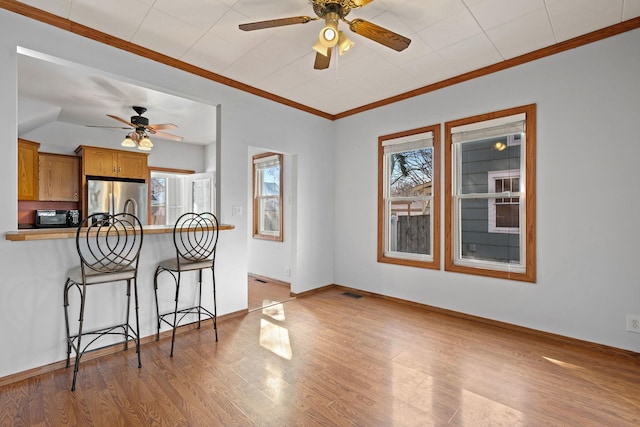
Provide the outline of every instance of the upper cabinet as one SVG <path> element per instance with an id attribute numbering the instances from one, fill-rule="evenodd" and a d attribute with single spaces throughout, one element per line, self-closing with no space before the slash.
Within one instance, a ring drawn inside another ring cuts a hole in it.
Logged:
<path id="1" fill-rule="evenodd" d="M 148 154 L 144 153 L 139 153 L 95 147 L 79 146 L 75 151 L 82 156 L 82 175 L 125 178 L 146 179 L 148 174 L 147 169 L 147 160 Z"/>
<path id="2" fill-rule="evenodd" d="M 44 201 L 65 201 L 78 202 L 80 190 L 80 158 L 77 156 L 73 156 L 45 153 L 40 153 L 39 158 L 39 200 Z"/>
<path id="3" fill-rule="evenodd" d="M 35 142 L 19 139 L 18 142 L 18 200 L 38 200 L 39 164 L 39 158 L 38 151 L 40 144 Z"/>

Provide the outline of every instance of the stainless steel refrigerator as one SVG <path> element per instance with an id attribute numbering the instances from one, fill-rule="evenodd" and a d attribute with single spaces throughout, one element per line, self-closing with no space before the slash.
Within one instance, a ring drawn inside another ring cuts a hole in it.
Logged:
<path id="1" fill-rule="evenodd" d="M 132 180 L 87 179 L 87 216 L 96 213 L 108 213 L 112 214 L 117 213 L 126 212 L 135 214 L 140 220 L 143 225 L 147 225 L 147 183 Z"/>

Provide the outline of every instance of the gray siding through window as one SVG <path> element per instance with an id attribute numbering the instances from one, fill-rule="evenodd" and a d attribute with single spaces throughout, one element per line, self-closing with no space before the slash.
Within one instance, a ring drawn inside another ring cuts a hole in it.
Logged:
<path id="1" fill-rule="evenodd" d="M 462 221 L 462 258 L 478 259 L 502 262 L 519 262 L 519 234 L 489 232 L 489 204 L 486 198 L 480 199 L 466 199 L 462 201 L 461 209 Z M 494 144 L 499 141 L 504 141 L 506 137 L 502 137 L 462 144 L 462 171 L 461 182 L 462 194 L 479 193 L 488 193 L 490 189 L 488 179 L 488 172 L 493 171 L 520 169 L 520 145 L 507 146 L 503 151 L 494 150 Z"/>

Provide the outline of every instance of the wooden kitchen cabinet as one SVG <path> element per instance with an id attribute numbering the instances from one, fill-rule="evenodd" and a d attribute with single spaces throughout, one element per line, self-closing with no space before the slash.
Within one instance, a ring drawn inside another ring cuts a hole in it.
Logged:
<path id="1" fill-rule="evenodd" d="M 80 193 L 80 157 L 65 155 L 46 153 L 39 153 L 39 200 L 44 201 L 67 201 L 78 202 Z"/>
<path id="2" fill-rule="evenodd" d="M 146 179 L 148 174 L 147 169 L 147 154 L 141 153 L 121 152 L 117 155 L 118 177 Z"/>
<path id="3" fill-rule="evenodd" d="M 82 156 L 82 175 L 109 177 L 143 179 L 147 180 L 147 153 L 139 153 L 96 147 L 79 146 L 75 151 Z"/>
<path id="4" fill-rule="evenodd" d="M 39 160 L 38 151 L 40 144 L 35 142 L 22 139 L 18 139 L 18 200 L 38 200 L 38 188 Z"/>

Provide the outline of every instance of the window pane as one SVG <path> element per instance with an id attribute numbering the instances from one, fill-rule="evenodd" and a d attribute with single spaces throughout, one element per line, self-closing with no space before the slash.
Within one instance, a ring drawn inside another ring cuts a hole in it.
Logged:
<path id="1" fill-rule="evenodd" d="M 166 195 L 167 179 L 164 177 L 151 177 L 151 183 L 150 187 L 151 191 L 151 204 L 150 208 L 151 222 L 152 225 L 166 225 Z"/>
<path id="2" fill-rule="evenodd" d="M 489 261 L 508 263 L 519 263 L 520 257 L 519 234 L 499 233 L 489 233 L 489 212 L 487 199 L 477 199 L 465 199 L 461 200 L 461 253 L 463 259 Z M 516 213 L 518 205 L 507 205 L 506 206 L 516 206 Z"/>
<path id="3" fill-rule="evenodd" d="M 277 196 L 280 191 L 280 168 L 279 164 L 277 165 L 271 166 L 260 169 L 261 189 L 260 187 L 261 196 Z"/>
<path id="4" fill-rule="evenodd" d="M 500 170 L 509 170 L 520 169 L 520 145 L 516 145 L 506 146 L 506 137 L 461 143 L 462 160 L 461 167 L 461 194 L 486 193 L 491 192 L 487 177 L 488 172 Z M 508 181 L 496 180 L 496 192 L 509 191 L 518 191 L 516 190 L 508 190 L 512 183 Z M 504 146 L 497 143 L 504 142 Z"/>
<path id="5" fill-rule="evenodd" d="M 253 219 L 253 238 L 267 239 L 280 242 L 283 242 L 282 227 L 282 220 L 283 216 L 282 209 L 282 163 L 283 155 L 274 153 L 264 153 L 253 157 L 254 186 L 253 191 L 254 196 L 253 205 L 254 212 Z"/>
<path id="6" fill-rule="evenodd" d="M 388 224 L 389 240 L 389 251 L 425 255 L 431 255 L 431 218 L 429 206 L 429 201 L 422 200 L 391 201 L 391 208 L 390 223 Z"/>
<path id="7" fill-rule="evenodd" d="M 501 204 L 496 203 L 496 227 L 511 228 L 519 228 L 519 203 Z"/>
<path id="8" fill-rule="evenodd" d="M 433 147 L 390 154 L 390 159 L 391 163 L 389 180 L 390 192 L 390 197 L 408 197 L 422 195 L 431 195 L 431 190 L 433 175 Z"/>
<path id="9" fill-rule="evenodd" d="M 279 231 L 280 218 L 279 217 L 279 198 L 264 198 L 260 200 L 260 233 L 273 235 L 277 235 Z"/>

